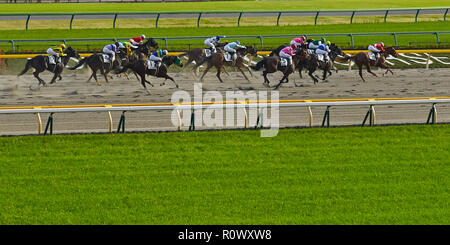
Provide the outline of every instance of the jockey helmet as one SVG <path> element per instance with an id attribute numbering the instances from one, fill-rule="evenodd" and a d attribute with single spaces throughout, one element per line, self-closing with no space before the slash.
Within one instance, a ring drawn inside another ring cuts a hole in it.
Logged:
<path id="1" fill-rule="evenodd" d="M 67 48 L 66 47 L 66 45 L 64 44 L 60 44 L 60 47 L 63 49 Z"/>
<path id="2" fill-rule="evenodd" d="M 384 44 L 385 43 L 381 42 L 378 44 L 382 47 L 384 47 Z"/>
<path id="3" fill-rule="evenodd" d="M 321 38 L 322 43 L 325 43 L 326 41 L 326 39 L 325 38 Z"/>
<path id="4" fill-rule="evenodd" d="M 306 41 L 306 37 L 305 36 L 301 36 L 300 38 L 302 41 Z"/>
<path id="5" fill-rule="evenodd" d="M 146 37 L 143 33 L 140 37 L 143 39 L 147 38 Z"/>
<path id="6" fill-rule="evenodd" d="M 221 36 L 216 36 L 216 39 L 219 40 L 220 40 Z"/>
<path id="7" fill-rule="evenodd" d="M 119 42 L 115 42 L 115 46 L 118 47 L 120 46 Z"/>
<path id="8" fill-rule="evenodd" d="M 167 50 L 163 50 L 162 53 L 163 55 L 167 55 L 168 53 L 168 51 Z"/>
<path id="9" fill-rule="evenodd" d="M 294 42 L 291 46 L 292 49 L 297 49 L 297 46 Z"/>
<path id="10" fill-rule="evenodd" d="M 237 40 L 234 42 L 239 45 L 240 45 L 240 42 Z"/>

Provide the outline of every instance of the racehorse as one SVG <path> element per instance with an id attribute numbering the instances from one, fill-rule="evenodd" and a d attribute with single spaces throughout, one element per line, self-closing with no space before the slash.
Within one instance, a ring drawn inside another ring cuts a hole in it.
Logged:
<path id="1" fill-rule="evenodd" d="M 213 66 L 217 68 L 217 72 L 216 76 L 218 77 L 219 81 L 223 83 L 223 81 L 220 76 L 220 74 L 225 65 L 228 66 L 237 67 L 239 71 L 243 74 L 244 77 L 248 80 L 247 76 L 245 74 L 242 69 L 243 68 L 249 70 L 247 66 L 244 63 L 244 56 L 249 53 L 254 56 L 256 56 L 256 50 L 251 46 L 246 46 L 246 48 L 240 48 L 236 49 L 236 53 L 237 57 L 235 62 L 231 61 L 227 61 L 225 58 L 226 53 L 219 53 L 219 52 L 211 54 L 211 55 L 212 56 L 207 59 L 208 62 L 207 67 L 203 73 L 200 79 L 200 82 L 203 82 L 203 79 L 206 74 Z"/>
<path id="2" fill-rule="evenodd" d="M 154 69 L 149 69 L 147 60 L 139 60 L 132 64 L 130 63 L 124 66 L 122 70 L 115 72 L 118 74 L 123 72 L 127 70 L 127 69 L 131 69 L 138 74 L 141 78 L 141 83 L 145 90 L 146 90 L 149 95 L 150 93 L 146 87 L 146 83 L 152 86 L 154 85 L 145 79 L 145 75 L 149 75 L 161 78 L 165 78 L 165 80 L 169 79 L 175 84 L 178 89 L 179 87 L 173 78 L 168 75 L 168 69 L 173 63 L 183 68 L 183 64 L 178 56 L 163 56 L 161 65 Z M 164 81 L 161 86 L 165 84 Z"/>
<path id="3" fill-rule="evenodd" d="M 264 81 L 264 85 L 268 87 L 270 82 L 267 77 L 267 73 L 275 73 L 276 71 L 280 71 L 283 73 L 283 77 L 275 87 L 277 90 L 283 82 L 286 83 L 290 80 L 288 78 L 290 74 L 294 72 L 294 69 L 292 65 L 282 66 L 281 63 L 281 57 L 269 56 L 264 58 L 260 61 L 254 66 L 250 67 L 255 70 L 260 70 L 263 66 L 266 69 L 263 71 Z M 300 61 L 310 58 L 308 53 L 305 49 L 301 48 L 294 51 L 295 55 L 292 58 L 293 65 L 296 67 Z"/>
<path id="4" fill-rule="evenodd" d="M 197 71 L 198 67 L 202 65 L 206 60 L 206 59 L 210 57 L 206 57 L 206 53 L 205 49 L 209 49 L 210 50 L 209 48 L 194 48 L 182 54 L 182 55 L 186 55 L 188 56 L 188 60 L 185 64 L 182 70 L 186 69 L 189 64 L 195 61 L 195 65 L 193 66 L 192 70 L 194 73 L 196 77 L 197 75 Z M 216 45 L 216 49 L 218 53 L 222 53 L 224 52 L 222 48 L 229 43 L 227 42 L 223 42 L 225 43 L 219 43 Z"/>
<path id="5" fill-rule="evenodd" d="M 120 69 L 121 61 L 120 55 L 116 55 L 116 57 L 113 62 L 110 61 L 108 62 L 105 60 L 102 53 L 94 53 L 88 57 L 81 59 L 80 62 L 76 65 L 67 69 L 72 70 L 74 70 L 79 67 L 80 67 L 85 63 L 90 67 L 92 71 L 91 75 L 87 81 L 88 83 L 93 77 L 95 80 L 97 85 L 99 86 L 101 85 L 98 80 L 96 74 L 99 69 L 101 73 L 104 76 L 107 83 L 109 82 L 107 76 L 108 73 L 112 70 L 116 70 Z"/>
<path id="6" fill-rule="evenodd" d="M 324 61 L 319 60 L 316 54 L 314 54 L 310 55 L 310 58 L 306 60 L 302 60 L 297 66 L 299 73 L 300 78 L 302 78 L 302 69 L 305 68 L 308 70 L 308 75 L 314 80 L 314 84 L 318 83 L 317 76 L 313 75 L 313 74 L 318 68 L 323 70 L 323 75 L 322 80 L 325 80 L 327 74 L 332 75 L 331 71 L 332 69 L 336 71 L 337 73 L 337 69 L 334 65 L 334 61 L 338 55 L 343 55 L 342 51 L 335 43 L 331 43 L 330 47 L 329 58 L 326 62 Z"/>
<path id="7" fill-rule="evenodd" d="M 362 75 L 362 66 L 366 66 L 368 72 L 376 77 L 377 75 L 371 71 L 371 66 L 374 66 L 386 69 L 385 75 L 389 72 L 393 73 L 391 69 L 386 65 L 386 58 L 390 55 L 397 57 L 398 55 L 396 51 L 393 47 L 387 47 L 383 53 L 380 53 L 380 56 L 375 60 L 369 58 L 369 56 L 368 52 L 362 52 L 355 54 L 357 55 L 345 57 L 344 61 L 353 60 L 358 67 L 359 69 L 359 74 L 363 81 L 364 82 L 366 81 L 365 80 Z"/>
<path id="8" fill-rule="evenodd" d="M 49 56 L 39 55 L 34 57 L 28 60 L 24 69 L 18 76 L 25 74 L 31 67 L 36 70 L 32 73 L 38 80 L 40 85 L 46 85 L 45 81 L 38 76 L 42 72 L 47 70 L 55 74 L 54 75 L 50 83 L 54 83 L 57 77 L 61 80 L 62 79 L 61 74 L 64 68 L 67 64 L 71 57 L 78 58 L 79 60 L 80 56 L 77 51 L 69 47 L 62 52 L 67 55 L 59 57 L 62 61 L 55 64 L 49 64 Z"/>

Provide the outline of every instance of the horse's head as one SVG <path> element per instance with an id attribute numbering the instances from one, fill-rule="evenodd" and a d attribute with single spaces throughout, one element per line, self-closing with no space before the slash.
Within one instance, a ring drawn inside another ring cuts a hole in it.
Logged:
<path id="1" fill-rule="evenodd" d="M 247 54 L 251 54 L 249 55 L 256 57 L 257 55 L 257 50 L 252 46 L 246 46 L 246 50 Z"/>
<path id="2" fill-rule="evenodd" d="M 388 47 L 384 50 L 386 50 L 385 53 L 389 55 L 391 55 L 395 57 L 399 56 L 398 55 L 398 54 L 394 48 L 395 47 Z"/>
<path id="3" fill-rule="evenodd" d="M 152 38 L 148 38 L 146 42 L 145 41 L 144 46 L 149 47 L 151 47 L 155 49 L 158 49 L 159 47 L 158 43 Z"/>
<path id="4" fill-rule="evenodd" d="M 331 51 L 338 55 L 344 56 L 344 54 L 340 48 L 334 43 L 331 43 L 330 48 Z"/>
<path id="5" fill-rule="evenodd" d="M 308 52 L 306 48 L 298 48 L 294 50 L 295 56 L 297 56 L 301 58 L 309 58 L 309 56 Z"/>
<path id="6" fill-rule="evenodd" d="M 180 67 L 183 67 L 183 64 L 181 60 L 178 56 L 164 56 L 162 60 L 163 63 L 168 67 L 173 64 L 175 64 Z"/>
<path id="7" fill-rule="evenodd" d="M 78 52 L 71 47 L 70 46 L 64 50 L 64 53 L 68 55 L 69 57 L 73 57 L 79 59 L 80 59 L 80 56 Z"/>

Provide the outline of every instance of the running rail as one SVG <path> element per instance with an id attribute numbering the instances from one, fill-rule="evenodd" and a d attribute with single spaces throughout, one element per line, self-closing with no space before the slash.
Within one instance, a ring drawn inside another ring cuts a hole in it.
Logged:
<path id="1" fill-rule="evenodd" d="M 318 106 L 326 106 L 326 110 L 322 122 L 322 127 L 330 127 L 330 108 L 336 106 L 368 106 L 369 108 L 362 124 L 363 127 L 369 118 L 368 124 L 371 126 L 375 125 L 375 112 L 374 107 L 378 105 L 422 104 L 432 104 L 426 124 L 433 124 L 437 123 L 437 115 L 436 104 L 450 103 L 450 97 L 426 97 L 422 98 L 383 98 L 361 99 L 340 99 L 302 100 L 258 101 L 237 101 L 218 103 L 211 102 L 209 103 L 180 103 L 176 104 L 170 103 L 138 104 L 122 104 L 100 105 L 81 105 L 59 106 L 14 107 L 0 107 L 0 114 L 36 114 L 38 123 L 38 134 L 42 134 L 42 122 L 40 113 L 50 113 L 45 130 L 44 134 L 48 133 L 53 134 L 53 113 L 80 112 L 105 112 L 109 114 L 109 131 L 113 133 L 113 124 L 111 115 L 111 111 L 122 111 L 117 132 L 125 133 L 125 112 L 134 111 L 159 110 L 176 110 L 177 112 L 179 121 L 178 130 L 181 130 L 180 110 L 192 110 L 190 130 L 195 130 L 194 111 L 202 109 L 243 109 L 245 113 L 246 128 L 248 125 L 247 108 L 267 108 L 276 106 L 280 108 L 285 107 L 308 107 L 309 111 L 309 125 L 312 126 L 312 114 L 311 107 Z M 260 126 L 263 127 L 262 120 L 262 115 L 260 112 L 258 116 L 256 128 L 261 120 Z"/>

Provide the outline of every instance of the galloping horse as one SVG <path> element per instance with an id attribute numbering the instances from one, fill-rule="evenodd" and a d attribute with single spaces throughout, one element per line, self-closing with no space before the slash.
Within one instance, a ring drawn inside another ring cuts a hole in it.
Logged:
<path id="1" fill-rule="evenodd" d="M 188 56 L 188 60 L 185 64 L 182 70 L 186 69 L 189 64 L 195 61 L 195 64 L 192 69 L 196 77 L 197 75 L 197 71 L 198 67 L 204 63 L 208 57 L 206 57 L 206 55 L 205 48 L 194 48 L 182 54 L 182 55 L 186 55 Z M 217 51 L 218 53 L 222 53 L 224 52 L 222 48 L 223 47 L 229 43 L 227 42 L 223 42 L 225 43 L 220 43 L 216 45 Z"/>
<path id="2" fill-rule="evenodd" d="M 219 81 L 223 83 L 223 81 L 220 76 L 220 74 L 225 65 L 235 67 L 237 67 L 247 80 L 249 79 L 247 77 L 242 70 L 242 68 L 248 69 L 249 71 L 248 67 L 244 64 L 244 56 L 249 53 L 255 56 L 256 56 L 256 50 L 251 46 L 246 46 L 246 48 L 240 48 L 236 49 L 236 53 L 237 57 L 235 62 L 233 65 L 233 61 L 227 61 L 225 58 L 225 53 L 219 53 L 219 52 L 211 54 L 211 55 L 207 60 L 208 62 L 207 67 L 203 73 L 200 79 L 200 82 L 203 82 L 203 79 L 206 74 L 213 66 L 216 67 L 217 71 L 216 77 L 217 76 L 219 80 Z"/>
<path id="3" fill-rule="evenodd" d="M 301 79 L 302 77 L 302 69 L 305 68 L 308 70 L 308 75 L 314 80 L 314 84 L 318 83 L 317 76 L 313 75 L 313 74 L 318 68 L 323 70 L 323 75 L 322 80 L 326 80 L 326 74 L 332 75 L 331 71 L 332 69 L 336 71 L 337 73 L 337 68 L 334 67 L 334 62 L 337 56 L 339 55 L 343 55 L 342 51 L 335 43 L 331 43 L 330 48 L 329 56 L 329 60 L 325 61 L 320 61 L 317 56 L 316 54 L 312 55 L 310 55 L 310 58 L 299 63 L 297 66 L 299 73 Z"/>
<path id="4" fill-rule="evenodd" d="M 101 73 L 104 76 L 107 83 L 109 82 L 107 76 L 108 73 L 112 70 L 116 70 L 120 69 L 121 62 L 121 58 L 118 54 L 112 63 L 111 61 L 107 62 L 105 60 L 102 53 L 94 53 L 88 57 L 81 59 L 79 63 L 77 65 L 67 68 L 70 70 L 74 70 L 79 67 L 80 67 L 85 63 L 90 67 L 92 71 L 91 75 L 87 81 L 88 83 L 93 77 L 95 80 L 97 85 L 99 86 L 101 85 L 98 80 L 96 74 L 99 69 Z"/>
<path id="5" fill-rule="evenodd" d="M 174 82 L 177 88 L 180 88 L 173 78 L 168 75 L 168 69 L 170 65 L 175 64 L 183 68 L 181 61 L 178 56 L 165 56 L 162 58 L 162 62 L 158 68 L 154 69 L 149 69 L 147 60 L 139 60 L 134 63 L 129 63 L 124 66 L 121 70 L 116 72 L 117 74 L 126 71 L 127 69 L 131 69 L 138 74 L 141 78 L 141 83 L 145 90 L 150 94 L 146 86 L 146 82 L 152 86 L 154 86 L 145 79 L 145 75 L 149 75 L 161 78 L 169 79 Z M 164 85 L 164 82 L 160 85 Z"/>
<path id="6" fill-rule="evenodd" d="M 34 57 L 28 60 L 24 69 L 18 76 L 20 76 L 24 74 L 28 71 L 30 67 L 34 68 L 35 70 L 32 74 L 39 80 L 39 84 L 46 85 L 45 81 L 41 79 L 38 75 L 42 72 L 47 70 L 55 74 L 54 75 L 50 83 L 54 83 L 57 77 L 61 80 L 62 79 L 60 75 L 70 59 L 72 57 L 79 59 L 80 57 L 77 51 L 69 47 L 62 52 L 67 56 L 60 56 L 61 62 L 56 64 L 49 64 L 49 56 L 39 55 Z"/>
<path id="7" fill-rule="evenodd" d="M 375 60 L 370 59 L 369 56 L 368 52 L 360 52 L 353 56 L 345 57 L 344 61 L 353 60 L 359 68 L 359 74 L 363 81 L 364 82 L 366 81 L 365 80 L 362 75 L 362 65 L 366 66 L 368 72 L 374 76 L 378 76 L 370 70 L 371 66 L 374 66 L 387 69 L 385 70 L 387 71 L 383 74 L 387 74 L 387 72 L 391 72 L 391 74 L 393 74 L 392 70 L 386 65 L 386 58 L 390 55 L 397 57 L 398 55 L 396 51 L 393 47 L 387 47 L 383 53 L 380 53 L 380 56 Z"/>
<path id="8" fill-rule="evenodd" d="M 263 71 L 264 81 L 264 85 L 268 87 L 270 82 L 267 77 L 267 73 L 274 73 L 277 71 L 283 72 L 283 77 L 275 87 L 277 90 L 283 82 L 286 83 L 290 80 L 288 78 L 290 74 L 294 72 L 292 65 L 282 66 L 281 63 L 281 57 L 269 56 L 265 57 L 254 66 L 250 67 L 255 70 L 260 70 L 263 66 L 266 69 Z M 294 50 L 295 54 L 292 58 L 293 64 L 295 68 L 298 64 L 298 63 L 304 60 L 309 58 L 309 54 L 304 48 Z"/>

